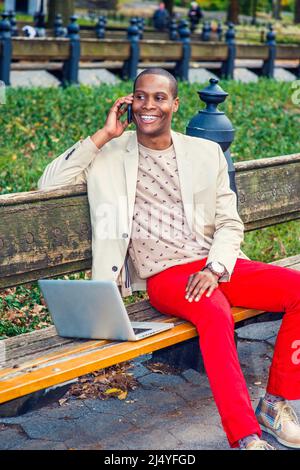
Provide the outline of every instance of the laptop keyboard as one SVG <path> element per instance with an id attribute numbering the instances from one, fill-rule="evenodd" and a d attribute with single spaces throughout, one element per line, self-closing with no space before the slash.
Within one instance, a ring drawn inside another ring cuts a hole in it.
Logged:
<path id="1" fill-rule="evenodd" d="M 151 328 L 133 328 L 134 332 L 136 335 L 142 332 L 146 332 L 151 330 Z"/>

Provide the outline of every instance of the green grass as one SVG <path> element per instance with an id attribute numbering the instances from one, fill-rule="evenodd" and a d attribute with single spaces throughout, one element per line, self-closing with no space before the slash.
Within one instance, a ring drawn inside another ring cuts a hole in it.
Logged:
<path id="1" fill-rule="evenodd" d="M 127 82 L 116 86 L 103 85 L 95 88 L 84 86 L 61 89 L 8 89 L 6 104 L 0 107 L 0 193 L 24 191 L 36 189 L 36 183 L 46 165 L 54 158 L 80 138 L 89 135 L 104 124 L 105 117 L 113 102 L 118 96 L 130 93 L 132 84 Z M 289 83 L 280 83 L 262 78 L 259 83 L 243 84 L 231 81 L 223 81 L 222 86 L 230 95 L 221 107 L 231 120 L 236 130 L 236 136 L 231 148 L 233 156 L 236 161 L 294 153 L 300 151 L 299 133 L 300 107 L 292 103 L 291 96 L 294 91 Z M 203 106 L 198 97 L 197 91 L 204 86 L 180 84 L 179 93 L 181 103 L 178 113 L 174 115 L 173 128 L 184 133 L 190 119 Z"/>
<path id="2" fill-rule="evenodd" d="M 0 194 L 11 192 L 29 191 L 37 189 L 37 181 L 48 163 L 76 141 L 93 133 L 104 124 L 106 115 L 115 99 L 131 91 L 132 83 L 124 82 L 116 86 L 103 86 L 92 88 L 85 86 L 62 89 L 8 89 L 6 104 L 0 107 Z M 221 86 L 230 94 L 225 103 L 220 107 L 232 121 L 236 131 L 235 139 L 231 147 L 234 161 L 240 161 L 300 152 L 299 132 L 300 106 L 293 104 L 291 98 L 294 91 L 289 83 L 279 83 L 272 80 L 261 79 L 258 84 L 243 84 L 231 81 L 222 81 Z M 11 336 L 47 326 L 50 319 L 36 282 L 30 284 L 6 290 L 0 296 L 0 337 Z M 287 256 L 295 255 L 300 252 L 300 224 L 294 221 L 265 229 L 246 233 L 242 249 L 250 258 L 268 262 Z M 184 133 L 186 126 L 193 115 L 202 107 L 197 92 L 203 85 L 181 83 L 179 87 L 180 107 L 178 113 L 174 115 L 173 129 Z M 143 292 L 125 299 L 126 304 L 146 296 Z M 89 273 L 79 273 L 67 278 L 88 278 Z"/>

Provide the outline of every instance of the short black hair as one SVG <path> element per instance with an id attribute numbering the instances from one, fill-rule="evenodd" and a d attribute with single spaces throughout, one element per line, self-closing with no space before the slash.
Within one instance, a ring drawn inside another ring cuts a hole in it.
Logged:
<path id="1" fill-rule="evenodd" d="M 166 77 L 169 80 L 173 98 L 176 98 L 178 95 L 178 85 L 177 81 L 173 75 L 165 69 L 157 67 L 151 67 L 142 71 L 136 78 L 133 85 L 133 92 L 135 91 L 136 85 L 137 82 L 139 78 L 145 75 L 158 75 Z"/>

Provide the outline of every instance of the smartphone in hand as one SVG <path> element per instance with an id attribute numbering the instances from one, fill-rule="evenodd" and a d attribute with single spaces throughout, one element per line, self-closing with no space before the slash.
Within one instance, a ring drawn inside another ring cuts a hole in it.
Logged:
<path id="1" fill-rule="evenodd" d="M 127 110 L 127 117 L 128 123 L 129 125 L 132 121 L 132 106 L 133 105 L 129 104 Z"/>

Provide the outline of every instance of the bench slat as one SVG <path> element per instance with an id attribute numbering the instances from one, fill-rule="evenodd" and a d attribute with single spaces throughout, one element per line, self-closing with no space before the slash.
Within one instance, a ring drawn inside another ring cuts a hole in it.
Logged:
<path id="1" fill-rule="evenodd" d="M 52 326 L 39 331 L 36 331 L 22 335 L 22 342 L 14 342 L 20 337 L 11 338 L 4 340 L 6 352 L 6 367 L 14 367 L 16 364 L 20 367 L 27 367 L 35 361 L 40 359 L 41 354 L 47 352 L 46 358 L 53 358 L 53 354 L 61 354 L 72 349 L 79 351 L 86 349 L 93 346 L 95 341 L 91 340 L 69 338 L 65 338 L 58 336 L 55 327 Z M 147 303 L 142 302 L 144 306 L 140 306 L 141 310 L 144 307 L 143 311 L 131 314 L 128 308 L 131 321 L 165 321 L 166 317 L 152 307 L 148 300 Z M 3 375 L 0 367 L 0 377 Z M 99 340 L 96 340 L 97 344 L 99 344 Z"/>
<path id="2" fill-rule="evenodd" d="M 114 347 L 103 348 L 97 351 L 87 353 L 84 356 L 74 357 L 59 363 L 59 368 L 53 365 L 22 374 L 9 380 L 0 380 L 0 403 L 58 384 L 91 372 L 100 369 L 155 351 L 163 347 L 167 347 L 197 336 L 195 327 L 188 323 L 184 323 L 173 328 L 171 336 L 168 332 L 163 332 L 153 336 L 137 342 L 125 342 L 114 344 Z"/>
<path id="3" fill-rule="evenodd" d="M 267 45 L 257 44 L 237 44 L 236 47 L 236 58 L 239 59 L 256 59 L 267 60 L 268 58 L 269 53 L 269 49 Z"/>
<path id="4" fill-rule="evenodd" d="M 33 61 L 42 59 L 45 60 L 47 59 L 64 60 L 68 59 L 70 54 L 70 44 L 69 39 L 63 38 L 56 39 L 54 42 L 52 38 L 35 38 L 33 41 L 31 38 L 17 37 L 13 37 L 12 40 L 12 55 L 13 59 L 18 60 L 29 60 Z"/>

